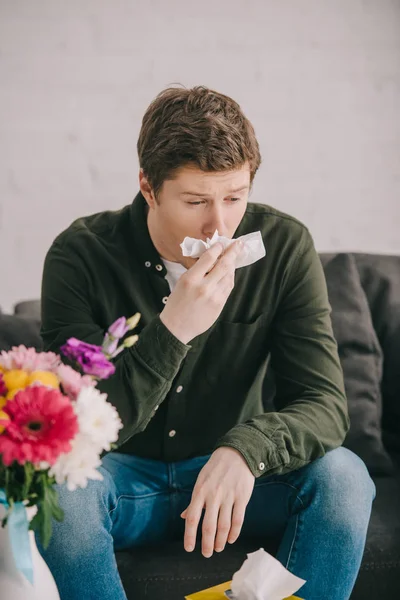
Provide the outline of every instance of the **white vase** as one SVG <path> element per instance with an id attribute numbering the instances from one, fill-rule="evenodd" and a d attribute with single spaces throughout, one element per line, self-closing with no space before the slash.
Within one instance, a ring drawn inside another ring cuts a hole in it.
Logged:
<path id="1" fill-rule="evenodd" d="M 3 529 L 1 522 L 6 512 L 4 505 L 0 504 L 0 595 L 1 600 L 61 600 L 53 577 L 47 565 L 38 550 L 33 530 L 28 532 L 32 556 L 34 584 L 32 585 L 25 576 L 16 567 L 12 551 L 8 524 Z M 36 507 L 28 507 L 27 512 L 28 520 L 31 520 L 36 512 Z"/>

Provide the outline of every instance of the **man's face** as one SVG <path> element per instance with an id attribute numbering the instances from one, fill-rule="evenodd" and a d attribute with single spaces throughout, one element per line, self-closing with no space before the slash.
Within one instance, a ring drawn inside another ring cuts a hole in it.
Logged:
<path id="1" fill-rule="evenodd" d="M 216 229 L 220 235 L 232 238 L 245 212 L 250 188 L 250 167 L 246 163 L 241 169 L 228 172 L 205 172 L 194 166 L 185 166 L 178 170 L 174 179 L 164 181 L 156 202 L 151 188 L 142 172 L 139 177 L 141 190 L 149 205 L 148 226 L 154 244 L 162 257 L 175 262 L 179 262 L 188 268 L 194 264 L 195 259 L 183 257 L 180 245 L 186 236 L 203 239 L 211 238 Z"/>

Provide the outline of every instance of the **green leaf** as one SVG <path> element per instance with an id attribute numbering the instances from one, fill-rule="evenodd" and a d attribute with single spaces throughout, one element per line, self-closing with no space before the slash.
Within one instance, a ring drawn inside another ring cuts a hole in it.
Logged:
<path id="1" fill-rule="evenodd" d="M 38 511 L 37 512 L 31 520 L 29 525 L 29 529 L 36 531 L 38 531 L 40 535 L 42 542 L 42 512 L 41 507 L 38 507 Z"/>
<path id="2" fill-rule="evenodd" d="M 46 550 L 50 541 L 52 530 L 51 511 L 46 501 L 44 501 L 41 505 L 42 518 L 41 529 L 41 537 L 43 546 Z"/>
<path id="3" fill-rule="evenodd" d="M 52 513 L 50 504 L 47 495 L 48 479 L 45 473 L 39 473 L 38 480 L 38 484 L 40 501 L 38 503 L 38 510 L 30 524 L 30 529 L 34 529 L 39 531 L 41 542 L 44 548 L 47 548 L 51 537 L 52 527 L 51 519 Z"/>
<path id="4" fill-rule="evenodd" d="M 58 521 L 62 521 L 64 517 L 64 513 L 58 502 L 58 495 L 56 490 L 53 486 L 53 480 L 45 473 L 40 473 L 40 480 L 41 494 L 42 499 L 38 505 L 38 511 L 31 523 L 30 529 L 36 529 L 40 532 L 41 542 L 45 550 L 48 546 L 52 532 L 52 519 L 54 518 Z"/>
<path id="5" fill-rule="evenodd" d="M 47 498 L 53 517 L 59 522 L 63 520 L 64 516 L 64 512 L 59 505 L 58 500 L 58 494 L 55 488 L 49 485 L 46 489 Z"/>
<path id="6" fill-rule="evenodd" d="M 10 480 L 11 474 L 11 470 L 6 468 L 5 473 L 5 488 L 7 497 L 9 496 Z"/>
<path id="7" fill-rule="evenodd" d="M 30 487 L 32 483 L 35 470 L 33 464 L 28 462 L 24 464 L 24 481 L 21 494 L 22 496 L 22 500 L 26 499 L 27 498 L 29 493 Z"/>

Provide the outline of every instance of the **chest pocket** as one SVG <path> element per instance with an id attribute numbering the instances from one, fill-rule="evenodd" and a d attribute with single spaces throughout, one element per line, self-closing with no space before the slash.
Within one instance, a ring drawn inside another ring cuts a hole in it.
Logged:
<path id="1" fill-rule="evenodd" d="M 216 323 L 208 339 L 205 350 L 207 357 L 204 376 L 211 385 L 222 384 L 226 383 L 230 387 L 236 382 L 241 388 L 252 382 L 261 366 L 267 358 L 269 347 L 269 327 L 270 317 L 269 313 L 264 313 L 251 323 L 244 323 L 220 321 Z"/>

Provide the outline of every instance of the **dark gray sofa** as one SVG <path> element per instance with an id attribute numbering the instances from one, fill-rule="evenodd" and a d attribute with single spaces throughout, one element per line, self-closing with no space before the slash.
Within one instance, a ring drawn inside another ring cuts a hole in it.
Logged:
<path id="1" fill-rule="evenodd" d="M 351 600 L 400 598 L 400 257 L 362 254 L 347 255 L 354 262 L 366 298 L 379 348 L 374 350 L 368 336 L 368 350 L 376 352 L 377 361 L 381 355 L 383 367 L 380 377 L 381 407 L 375 391 L 363 390 L 369 398 L 366 410 L 371 408 L 371 398 L 378 401 L 378 426 L 381 430 L 370 433 L 375 426 L 368 417 L 360 447 L 369 462 L 372 437 L 377 436 L 388 459 L 375 463 L 372 457 L 370 471 L 377 489 L 362 565 Z M 117 553 L 117 563 L 129 599 L 182 600 L 186 594 L 229 580 L 242 563 L 248 552 L 262 547 L 274 554 L 279 543 L 278 539 L 240 539 L 232 546 L 227 547 L 222 554 L 214 554 L 211 559 L 203 558 L 198 547 L 191 555 L 184 552 L 181 540 L 173 541 L 164 546 L 145 547 Z M 40 347 L 39 328 L 39 303 L 21 303 L 15 307 L 17 316 L 5 315 L 0 316 L 0 351 L 20 343 Z M 332 302 L 332 318 L 343 341 L 338 340 L 346 378 L 349 374 L 349 390 L 353 391 L 350 380 L 353 352 L 364 352 L 358 341 L 346 337 L 348 331 L 362 327 L 362 323 L 356 313 L 343 312 L 342 299 L 336 299 L 338 310 Z M 333 295 L 346 289 L 349 284 L 346 258 L 336 261 L 338 255 L 326 254 L 320 256 L 327 276 L 328 288 Z M 363 395 L 357 387 L 352 419 L 362 427 Z M 273 386 L 268 378 L 265 390 L 266 410 L 273 410 Z M 346 300 L 351 304 L 355 293 L 351 289 Z M 342 318 L 347 319 L 344 329 L 340 329 Z M 356 376 L 355 385 L 363 378 Z M 349 442 L 357 444 L 361 441 L 356 439 Z"/>

